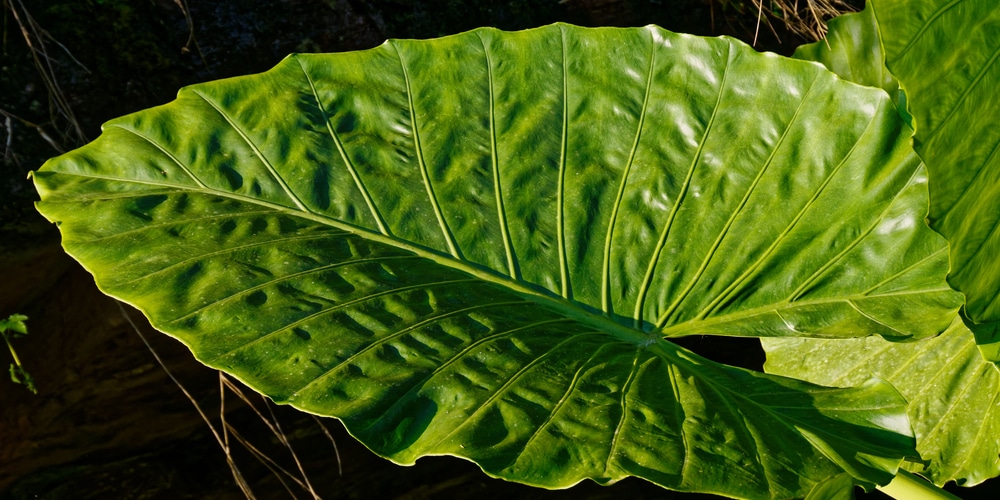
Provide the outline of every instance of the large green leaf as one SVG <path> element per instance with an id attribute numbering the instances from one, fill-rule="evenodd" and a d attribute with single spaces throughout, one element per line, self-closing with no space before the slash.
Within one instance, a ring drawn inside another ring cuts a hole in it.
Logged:
<path id="1" fill-rule="evenodd" d="M 884 46 L 887 66 L 898 79 L 910 99 L 909 108 L 915 120 L 915 148 L 927 164 L 930 177 L 930 224 L 950 241 L 952 266 L 949 282 L 967 295 L 966 315 L 986 358 L 1000 362 L 1000 277 L 1000 204 L 995 203 L 1000 187 L 1000 155 L 1000 131 L 995 122 L 1000 110 L 1000 93 L 995 91 L 1000 82 L 1000 6 L 993 0 L 879 0 L 873 2 Z"/>
<path id="2" fill-rule="evenodd" d="M 875 337 L 863 339 L 762 339 L 769 358 L 764 368 L 770 373 L 792 376 L 831 386 L 849 386 L 876 376 L 886 379 L 904 394 L 910 405 L 908 412 L 917 438 L 917 449 L 927 464 L 909 464 L 907 468 L 926 475 L 939 485 L 953 480 L 962 485 L 972 486 L 1000 474 L 1000 443 L 996 438 L 1000 432 L 1000 373 L 978 353 L 973 335 L 959 320 L 940 337 L 910 343 L 891 343 Z"/>
<path id="3" fill-rule="evenodd" d="M 634 474 L 671 488 L 749 497 L 799 496 L 843 469 L 862 482 L 886 482 L 911 443 L 902 398 L 884 381 L 838 390 L 718 365 L 668 343 L 662 337 L 695 334 L 919 338 L 942 332 L 962 300 L 943 281 L 948 261 L 943 240 L 920 223 L 926 210 L 926 176 L 907 146 L 909 133 L 883 92 L 843 82 L 816 65 L 759 53 L 733 40 L 680 36 L 658 29 L 587 29 L 557 25 L 513 34 L 486 29 L 431 41 L 392 41 L 366 52 L 292 56 L 268 73 L 189 87 L 173 103 L 109 122 L 98 141 L 49 162 L 34 175 L 43 215 L 60 224 L 66 250 L 94 273 L 101 289 L 141 308 L 156 327 L 184 341 L 204 363 L 226 370 L 279 402 L 341 419 L 368 447 L 403 464 L 430 453 L 472 458 L 492 475 L 557 488 L 589 477 L 605 483 Z"/>

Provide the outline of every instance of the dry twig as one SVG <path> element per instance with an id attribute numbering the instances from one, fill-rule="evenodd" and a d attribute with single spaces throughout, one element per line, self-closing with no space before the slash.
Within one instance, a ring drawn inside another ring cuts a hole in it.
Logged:
<path id="1" fill-rule="evenodd" d="M 71 134 L 76 136 L 75 141 L 63 141 L 85 143 L 87 139 L 80 124 L 77 120 L 70 104 L 58 82 L 53 64 L 53 58 L 49 55 L 46 40 L 53 43 L 63 50 L 73 62 L 89 73 L 89 69 L 73 56 L 67 48 L 52 37 L 48 32 L 41 28 L 27 10 L 21 0 L 10 0 L 5 3 L 6 8 L 13 16 L 32 55 L 34 63 L 48 92 L 50 104 L 50 116 L 52 123 L 57 123 L 57 116 L 61 115 L 68 123 L 70 130 L 64 135 L 64 139 L 68 139 Z"/>
<path id="2" fill-rule="evenodd" d="M 231 452 L 230 435 L 238 442 L 253 456 L 272 472 L 292 498 L 297 498 L 286 479 L 290 480 L 311 496 L 313 500 L 322 500 L 312 486 L 301 462 L 282 429 L 267 399 L 261 396 L 270 416 L 265 416 L 247 396 L 241 388 L 235 384 L 223 373 L 219 371 L 220 412 L 221 434 L 215 427 L 197 402 L 166 366 L 128 314 L 120 302 L 117 304 L 123 316 L 133 328 L 153 355 L 156 361 L 192 404 L 208 427 L 226 456 L 226 460 L 235 481 L 247 499 L 253 500 L 255 497 L 248 483 L 236 464 Z M 298 470 L 297 475 L 286 469 L 240 434 L 226 419 L 226 409 L 225 394 L 228 389 L 249 407 L 288 450 Z M 318 426 L 333 444 L 339 469 L 342 473 L 339 452 L 332 436 L 323 424 L 314 417 Z"/>
<path id="3" fill-rule="evenodd" d="M 811 40 L 819 40 L 825 38 L 827 31 L 826 20 L 848 12 L 852 12 L 856 9 L 845 0 L 768 0 L 769 8 L 764 10 L 764 0 L 752 0 L 758 9 L 758 24 L 763 16 L 761 12 L 766 10 L 770 15 L 777 17 L 776 13 L 780 11 L 780 18 L 789 31 Z"/>
<path id="4" fill-rule="evenodd" d="M 181 50 L 186 53 L 190 51 L 190 47 L 193 45 L 199 56 L 203 65 L 207 64 L 204 54 L 202 52 L 195 36 L 194 26 L 193 21 L 188 8 L 186 0 L 174 0 L 174 3 L 180 8 L 184 15 L 188 28 L 188 38 L 186 44 Z"/>
<path id="5" fill-rule="evenodd" d="M 228 443 L 228 438 L 224 440 L 217 431 L 215 427 L 194 398 L 166 366 L 141 331 L 128 314 L 120 302 L 115 301 L 122 315 L 135 331 L 151 353 L 156 361 L 168 376 L 192 404 L 196 410 L 208 427 L 218 443 L 223 450 L 234 479 L 248 500 L 254 500 L 255 498 L 246 481 L 232 457 Z"/>

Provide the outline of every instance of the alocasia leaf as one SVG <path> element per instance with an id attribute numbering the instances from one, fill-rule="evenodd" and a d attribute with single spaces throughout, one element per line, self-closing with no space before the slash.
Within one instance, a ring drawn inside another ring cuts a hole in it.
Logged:
<path id="1" fill-rule="evenodd" d="M 917 435 L 919 450 L 926 463 L 910 463 L 907 468 L 928 476 L 940 485 L 950 481 L 973 486 L 1000 473 L 1000 464 L 995 460 L 1000 451 L 1000 443 L 986 436 L 997 435 L 1000 425 L 998 373 L 976 352 L 974 336 L 958 321 L 941 337 L 914 343 L 892 343 L 870 339 L 833 342 L 799 339 L 763 340 L 768 359 L 765 369 L 769 372 L 829 385 L 847 385 L 876 376 L 886 378 L 904 394 L 910 403 L 909 416 Z M 885 75 L 884 65 L 878 55 L 872 55 L 873 47 L 879 47 L 877 28 L 869 6 L 862 13 L 839 17 L 830 23 L 829 44 L 821 42 L 800 49 L 795 56 L 820 61 L 844 78 L 858 83 L 892 89 Z"/>
<path id="2" fill-rule="evenodd" d="M 903 399 L 885 382 L 871 381 L 855 389 L 832 389 L 712 363 L 663 340 L 665 336 L 704 335 L 924 338 L 944 330 L 962 300 L 944 281 L 948 253 L 942 239 L 923 225 L 927 179 L 907 144 L 910 133 L 883 92 L 842 81 L 817 65 L 758 53 L 735 41 L 672 34 L 658 28 L 593 30 L 557 25 L 515 33 L 486 29 L 430 41 L 391 41 L 367 52 L 292 56 L 267 73 L 189 87 L 173 103 L 108 122 L 99 140 L 47 163 L 35 176 L 42 214 L 60 224 L 65 248 L 95 275 L 101 289 L 142 309 L 156 327 L 186 343 L 203 363 L 228 371 L 275 400 L 343 420 L 351 433 L 377 452 L 404 464 L 430 453 L 471 458 L 490 474 L 535 485 L 563 487 L 589 477 L 606 484 L 633 474 L 669 488 L 755 498 L 803 496 L 818 482 L 845 471 L 861 482 L 887 482 L 911 444 Z"/>
<path id="3" fill-rule="evenodd" d="M 886 65 L 899 80 L 909 99 L 909 109 L 915 120 L 914 147 L 926 163 L 930 178 L 930 224 L 950 241 L 952 268 L 948 281 L 967 296 L 965 313 L 987 359 L 1000 362 L 1000 241 L 1000 204 L 995 202 L 1000 192 L 1000 131 L 995 122 L 1000 110 L 1000 63 L 1000 6 L 993 0 L 878 0 L 873 3 L 885 51 Z"/>
<path id="4" fill-rule="evenodd" d="M 958 319 L 953 326 L 939 337 L 911 343 L 891 343 L 878 338 L 832 340 L 820 339 L 761 339 L 769 358 L 764 368 L 770 373 L 791 376 L 830 386 L 850 386 L 874 376 L 884 378 L 901 391 L 910 403 L 909 414 L 917 439 L 917 449 L 927 464 L 908 464 L 907 469 L 926 475 L 939 485 L 953 480 L 962 485 L 972 486 L 1000 474 L 1000 443 L 996 438 L 1000 433 L 1000 373 L 978 353 L 973 335 Z"/>

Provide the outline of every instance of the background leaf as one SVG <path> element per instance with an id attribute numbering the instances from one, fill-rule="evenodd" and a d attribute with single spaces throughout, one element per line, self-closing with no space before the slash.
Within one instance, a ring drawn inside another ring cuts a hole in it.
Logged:
<path id="1" fill-rule="evenodd" d="M 1000 361 L 1000 293 L 1000 269 L 996 256 L 1000 250 L 1000 206 L 992 202 L 1000 189 L 1000 159 L 997 155 L 1000 133 L 995 124 L 1000 108 L 1000 97 L 995 90 L 1000 83 L 1000 67 L 996 63 L 1000 50 L 1000 8 L 991 0 L 922 0 L 916 1 L 878 0 L 873 3 L 886 54 L 886 65 L 898 79 L 910 99 L 909 107 L 916 124 L 914 147 L 927 164 L 930 174 L 930 225 L 949 240 L 952 267 L 948 282 L 967 295 L 965 313 L 987 360 Z"/>
<path id="2" fill-rule="evenodd" d="M 828 479 L 816 485 L 805 498 L 805 500 L 854 500 L 854 482 L 850 475 L 846 474 L 839 474 Z"/>
<path id="3" fill-rule="evenodd" d="M 885 90 L 896 105 L 900 115 L 907 124 L 912 127 L 912 119 L 906 108 L 906 97 L 894 75 L 887 70 L 876 18 L 871 5 L 867 5 L 864 10 L 856 13 L 844 14 L 830 20 L 828 24 L 829 30 L 825 39 L 798 47 L 793 56 L 798 59 L 818 62 L 834 73 L 848 81 Z"/>
<path id="4" fill-rule="evenodd" d="M 955 324 L 939 337 L 911 343 L 892 343 L 876 338 L 837 340 L 787 339 L 761 339 L 769 358 L 764 368 L 770 373 L 791 376 L 830 386 L 849 386 L 874 376 L 883 378 L 894 385 L 909 401 L 908 413 L 916 434 L 918 451 L 927 464 L 907 464 L 907 469 L 929 476 L 938 486 L 952 480 L 961 485 L 972 486 L 1000 474 L 1000 444 L 994 436 L 1000 435 L 1000 373 L 977 352 L 974 335 L 957 319 Z"/>
<path id="5" fill-rule="evenodd" d="M 884 382 L 838 391 L 713 364 L 660 339 L 690 334 L 927 337 L 942 331 L 961 300 L 943 281 L 947 258 L 943 240 L 920 223 L 926 208 L 924 173 L 905 143 L 909 133 L 882 92 L 842 82 L 817 66 L 758 53 L 732 40 L 676 35 L 656 28 L 591 30 L 558 25 L 511 34 L 487 29 L 430 41 L 393 41 L 367 52 L 292 56 L 268 73 L 189 87 L 171 104 L 109 122 L 98 141 L 47 163 L 35 176 L 42 214 L 61 225 L 65 248 L 95 274 L 100 288 L 141 308 L 156 327 L 184 341 L 204 363 L 226 370 L 277 401 L 338 418 L 371 449 L 406 464 L 425 454 L 452 454 L 473 459 L 492 475 L 557 488 L 590 477 L 605 483 L 634 474 L 671 488 L 754 497 L 803 496 L 818 481 L 845 470 L 861 481 L 886 482 L 912 444 L 900 396 Z"/>
<path id="6" fill-rule="evenodd" d="M 930 476 L 938 486 L 950 481 L 970 486 L 1000 474 L 1000 464 L 995 460 L 1000 451 L 996 440 L 982 437 L 996 435 L 998 421 L 996 409 L 998 396 L 997 373 L 976 353 L 974 336 L 960 322 L 956 322 L 942 337 L 910 344 L 894 344 L 868 340 L 853 342 L 814 342 L 807 340 L 763 341 L 768 354 L 766 371 L 830 385 L 845 385 L 874 376 L 888 378 L 910 401 L 909 415 L 918 439 L 918 450 L 927 462 L 922 464 L 911 463 L 906 468 Z M 875 19 L 870 5 L 862 13 L 840 17 L 830 24 L 829 45 L 820 42 L 796 51 L 796 56 L 818 60 L 843 77 L 864 84 L 883 87 L 892 94 L 894 79 L 884 71 Z"/>
<path id="7" fill-rule="evenodd" d="M 825 40 L 799 46 L 793 56 L 798 59 L 816 61 L 846 80 L 859 84 L 883 89 L 894 99 L 899 89 L 898 81 L 885 67 L 884 57 L 876 21 L 872 9 L 869 5 L 863 11 L 842 15 L 830 20 Z"/>

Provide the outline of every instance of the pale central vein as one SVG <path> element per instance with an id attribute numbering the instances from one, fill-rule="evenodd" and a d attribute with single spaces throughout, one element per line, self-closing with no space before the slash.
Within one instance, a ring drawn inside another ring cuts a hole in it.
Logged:
<path id="1" fill-rule="evenodd" d="M 561 296 L 569 301 L 572 297 L 570 280 L 568 270 L 568 261 L 566 252 L 565 231 L 564 195 L 567 157 L 568 129 L 568 66 L 565 28 L 560 26 L 562 54 L 562 81 L 563 85 L 562 102 L 562 123 L 559 168 L 559 173 L 557 193 L 557 242 L 561 284 Z"/>
<path id="2" fill-rule="evenodd" d="M 329 229 L 336 229 L 361 237 L 366 240 L 411 252 L 439 265 L 460 271 L 486 283 L 490 283 L 505 290 L 529 299 L 536 303 L 598 329 L 627 342 L 640 343 L 648 342 L 650 336 L 615 322 L 603 316 L 582 311 L 577 303 L 543 291 L 522 280 L 514 280 L 491 269 L 445 254 L 439 250 L 416 244 L 399 238 L 383 235 L 369 228 L 356 225 L 324 215 L 308 212 L 293 211 L 289 207 L 265 200 L 250 197 L 229 191 L 221 191 L 192 188 L 188 186 L 90 174 L 59 172 L 63 175 L 110 180 L 162 187 L 170 186 L 182 191 L 209 194 L 241 202 L 273 209 L 281 213 L 315 222 Z M 339 234 L 327 233 L 334 236 Z"/>

